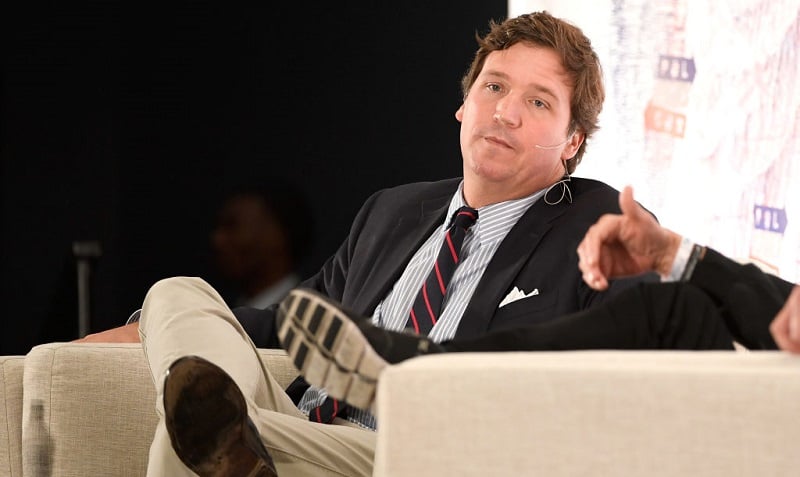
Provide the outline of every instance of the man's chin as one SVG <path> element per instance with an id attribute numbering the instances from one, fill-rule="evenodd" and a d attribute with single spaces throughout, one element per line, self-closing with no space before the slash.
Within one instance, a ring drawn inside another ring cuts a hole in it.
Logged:
<path id="1" fill-rule="evenodd" d="M 469 175 L 465 172 L 465 176 L 472 176 L 472 180 L 485 181 L 489 183 L 503 184 L 513 179 L 516 175 L 515 171 L 511 170 L 506 162 L 503 162 L 496 160 L 486 160 L 478 162 L 474 162 L 469 169 Z"/>

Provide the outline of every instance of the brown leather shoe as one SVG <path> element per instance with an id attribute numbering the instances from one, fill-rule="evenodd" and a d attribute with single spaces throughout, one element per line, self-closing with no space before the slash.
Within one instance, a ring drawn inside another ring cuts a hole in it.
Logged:
<path id="1" fill-rule="evenodd" d="M 164 402 L 166 426 L 174 450 L 183 463 L 200 476 L 227 477 L 239 476 L 256 477 L 278 477 L 272 460 L 262 442 L 254 425 L 248 416 L 246 402 L 241 392 L 230 376 L 217 366 L 201 357 L 187 356 L 177 360 L 171 365 L 164 384 Z"/>

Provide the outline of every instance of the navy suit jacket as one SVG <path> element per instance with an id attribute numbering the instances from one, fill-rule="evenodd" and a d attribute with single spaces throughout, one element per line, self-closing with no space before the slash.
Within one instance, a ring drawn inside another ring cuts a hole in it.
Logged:
<path id="1" fill-rule="evenodd" d="M 456 337 L 466 338 L 479 336 L 489 331 L 545 321 L 586 308 L 609 297 L 621 288 L 637 281 L 656 279 L 654 274 L 615 281 L 607 292 L 596 292 L 582 281 L 576 250 L 587 229 L 604 213 L 620 213 L 617 190 L 599 181 L 573 177 L 569 185 L 573 200 L 550 205 L 538 199 L 508 233 L 488 265 L 457 328 Z M 462 178 L 448 180 L 407 184 L 378 191 L 366 201 L 354 220 L 348 236 L 333 256 L 328 259 L 319 272 L 299 285 L 317 290 L 340 302 L 348 309 L 364 316 L 370 316 L 380 301 L 385 298 L 416 251 L 437 227 L 443 223 L 450 201 Z M 235 308 L 234 312 L 258 347 L 280 347 L 274 332 L 273 315 L 276 305 L 264 310 Z M 500 303 L 515 286 L 527 294 L 536 289 L 539 294 L 499 307 Z"/>

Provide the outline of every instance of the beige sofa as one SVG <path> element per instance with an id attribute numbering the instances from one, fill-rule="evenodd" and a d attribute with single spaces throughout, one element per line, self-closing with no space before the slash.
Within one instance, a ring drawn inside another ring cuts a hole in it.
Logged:
<path id="1" fill-rule="evenodd" d="M 421 357 L 391 368 L 383 375 L 378 396 L 379 431 L 375 476 L 610 476 L 620 475 L 643 476 L 763 476 L 800 475 L 800 358 L 777 352 L 695 352 L 571 351 L 567 352 L 454 354 Z M 2 357 L 0 397 L 5 419 L 0 429 L 0 476 L 35 475 L 37 465 L 55 476 L 144 475 L 149 443 L 155 424 L 153 388 L 141 349 L 136 345 L 53 343 L 35 347 L 26 357 Z M 285 385 L 296 373 L 282 350 L 259 350 L 270 371 Z M 33 416 L 39 412 L 45 418 L 37 424 Z"/>
<path id="2" fill-rule="evenodd" d="M 145 475 L 147 456 L 156 422 L 154 388 L 141 347 L 137 344 L 106 344 L 50 343 L 34 347 L 25 357 L 1 357 L 4 371 L 0 397 L 4 405 L 7 424 L 0 427 L 0 476 L 141 476 Z M 258 350 L 271 372 L 285 387 L 297 374 L 283 350 Z M 39 404 L 44 420 L 37 423 L 34 415 Z"/>

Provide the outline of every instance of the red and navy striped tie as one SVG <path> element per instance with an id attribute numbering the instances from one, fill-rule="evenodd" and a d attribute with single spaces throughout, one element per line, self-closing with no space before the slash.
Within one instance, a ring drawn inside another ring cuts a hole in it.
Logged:
<path id="1" fill-rule="evenodd" d="M 478 217 L 478 211 L 467 206 L 463 206 L 457 210 L 452 218 L 450 227 L 445 234 L 444 240 L 433 267 L 420 290 L 413 304 L 406 327 L 408 329 L 413 329 L 417 334 L 427 335 L 439 317 L 449 282 L 460 260 L 461 248 L 468 229 L 474 224 Z"/>
<path id="2" fill-rule="evenodd" d="M 331 397 L 326 397 L 322 404 L 309 412 L 309 420 L 326 424 L 330 424 L 333 423 L 335 417 L 339 417 L 343 419 L 347 419 L 347 404 Z"/>
<path id="3" fill-rule="evenodd" d="M 452 219 L 450 228 L 446 232 L 444 241 L 430 274 L 423 285 L 416 299 L 406 327 L 418 333 L 427 335 L 438 318 L 447 289 L 448 284 L 458 264 L 462 245 L 467 231 L 475 222 L 478 216 L 477 210 L 464 206 L 457 210 Z M 311 410 L 308 420 L 324 423 L 332 423 L 335 417 L 346 418 L 348 407 L 346 403 L 327 397 L 321 405 Z"/>

